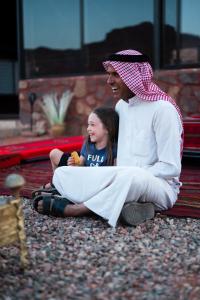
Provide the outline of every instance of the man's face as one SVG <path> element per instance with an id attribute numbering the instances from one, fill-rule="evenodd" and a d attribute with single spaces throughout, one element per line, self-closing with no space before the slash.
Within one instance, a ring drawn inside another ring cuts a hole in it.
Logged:
<path id="1" fill-rule="evenodd" d="M 118 74 L 115 70 L 110 64 L 107 69 L 108 77 L 107 82 L 111 87 L 113 92 L 114 98 L 118 100 L 121 99 L 125 100 L 126 101 L 134 96 L 136 95 L 126 86 L 126 85 Z"/>

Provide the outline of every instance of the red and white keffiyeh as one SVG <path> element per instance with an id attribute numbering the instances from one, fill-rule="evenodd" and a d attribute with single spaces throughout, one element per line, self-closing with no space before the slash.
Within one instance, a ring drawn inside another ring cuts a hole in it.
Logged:
<path id="1" fill-rule="evenodd" d="M 163 91 L 152 81 L 153 75 L 153 71 L 151 65 L 147 62 L 131 62 L 117 61 L 111 60 L 103 61 L 103 65 L 106 70 L 110 64 L 116 71 L 127 86 L 134 94 L 140 98 L 145 101 L 155 101 L 160 100 L 169 101 L 176 109 L 180 117 L 182 123 L 183 125 L 182 116 L 179 108 L 176 104 L 174 100 Z M 118 55 L 141 55 L 143 54 L 135 50 L 124 50 L 116 53 Z M 183 139 L 183 134 L 182 137 Z"/>

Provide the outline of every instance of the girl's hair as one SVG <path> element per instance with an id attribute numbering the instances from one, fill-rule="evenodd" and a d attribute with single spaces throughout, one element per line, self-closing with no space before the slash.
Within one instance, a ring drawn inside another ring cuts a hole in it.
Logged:
<path id="1" fill-rule="evenodd" d="M 107 152 L 107 165 L 113 165 L 114 161 L 113 156 L 113 147 L 116 143 L 117 144 L 118 139 L 119 119 L 118 113 L 112 108 L 110 107 L 102 107 L 104 106 L 96 108 L 91 112 L 94 113 L 95 113 L 102 123 L 107 130 L 108 132 L 108 140 L 106 148 Z M 86 141 L 86 147 L 88 150 L 88 144 L 91 143 L 89 136 Z"/>

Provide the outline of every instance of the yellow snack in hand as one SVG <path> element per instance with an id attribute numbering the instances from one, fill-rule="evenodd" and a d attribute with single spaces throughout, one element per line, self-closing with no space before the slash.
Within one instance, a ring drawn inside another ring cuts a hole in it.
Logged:
<path id="1" fill-rule="evenodd" d="M 75 151 L 74 150 L 71 154 L 71 157 L 74 159 L 75 165 L 79 165 L 80 163 L 80 158 L 77 152 Z"/>

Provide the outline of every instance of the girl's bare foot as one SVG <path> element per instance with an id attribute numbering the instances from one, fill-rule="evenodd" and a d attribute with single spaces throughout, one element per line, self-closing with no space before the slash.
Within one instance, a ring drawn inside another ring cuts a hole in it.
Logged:
<path id="1" fill-rule="evenodd" d="M 48 183 L 43 185 L 44 190 L 45 189 L 49 189 L 53 188 L 52 182 L 51 184 L 50 182 Z"/>

